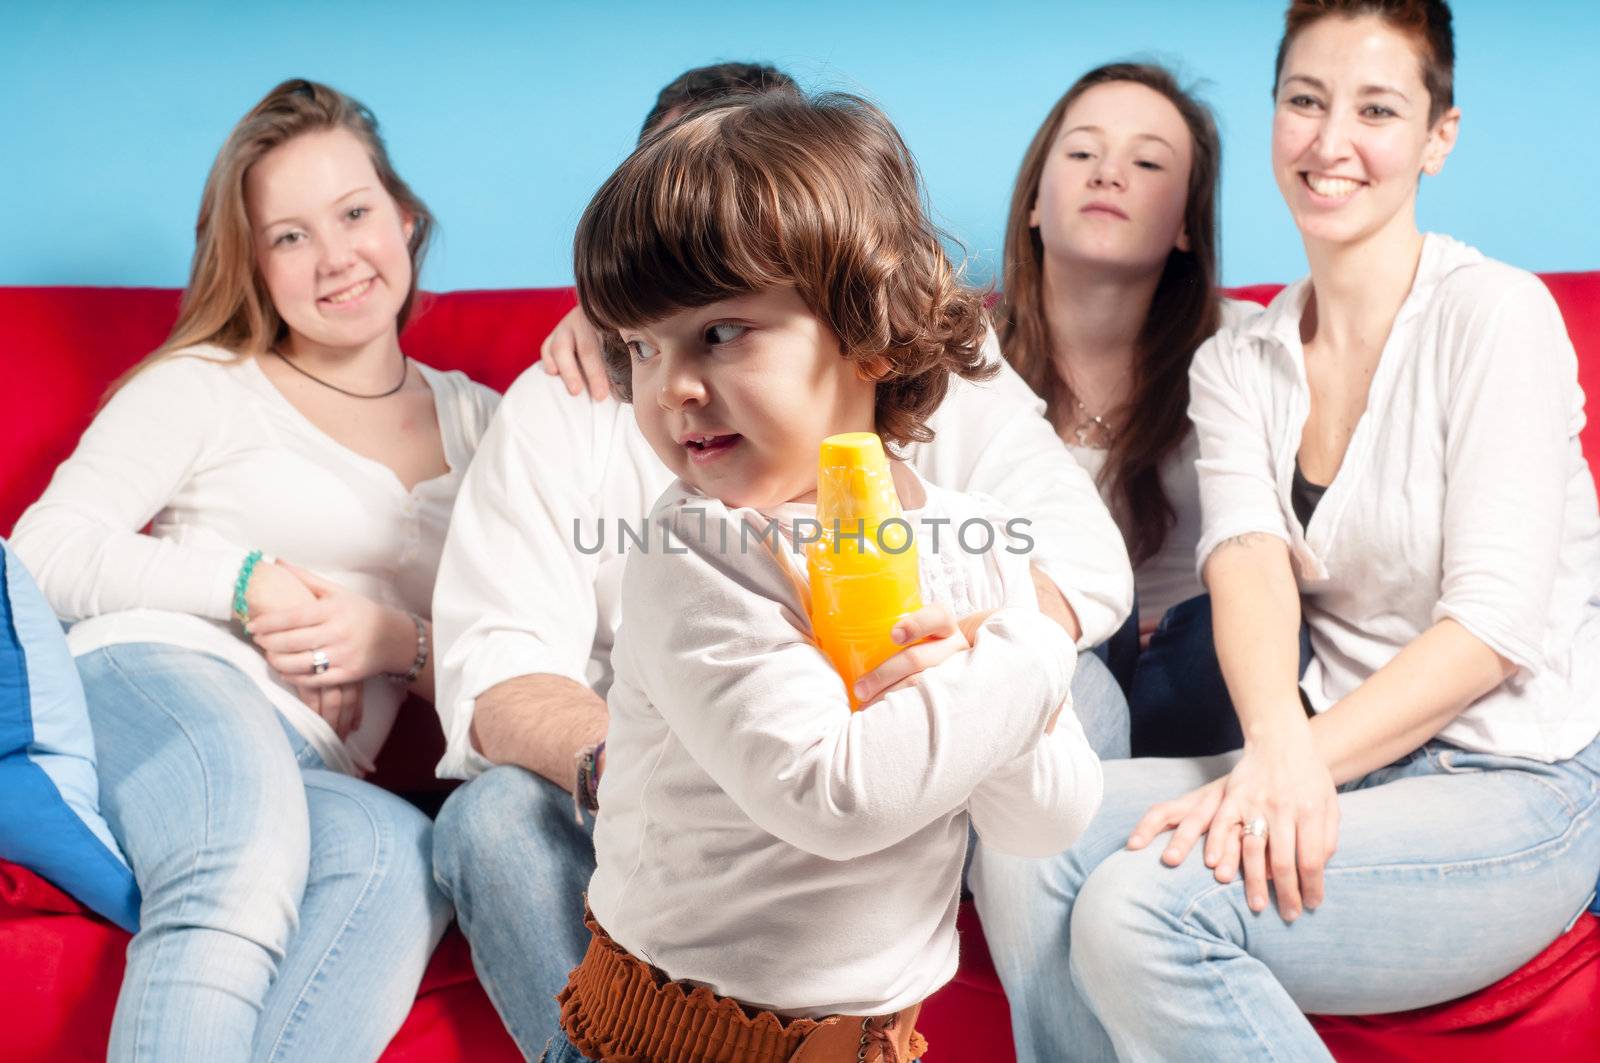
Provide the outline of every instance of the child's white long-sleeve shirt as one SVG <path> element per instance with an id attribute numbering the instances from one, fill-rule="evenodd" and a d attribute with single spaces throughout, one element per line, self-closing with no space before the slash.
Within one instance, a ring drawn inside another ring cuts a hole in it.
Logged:
<path id="1" fill-rule="evenodd" d="M 945 603 L 957 616 L 992 609 L 972 648 L 923 673 L 917 682 L 852 715 L 843 683 L 811 639 L 804 555 L 793 551 L 789 530 L 814 507 L 790 504 L 772 515 L 786 531 L 774 545 L 740 529 L 764 530 L 767 515 L 725 507 L 674 483 L 654 509 L 649 546 L 630 553 L 623 583 L 624 620 L 614 652 L 607 754 L 589 902 L 599 922 L 624 948 L 668 972 L 749 1004 L 791 1015 L 885 1014 L 924 999 L 952 976 L 958 962 L 955 923 L 969 819 L 988 846 L 1025 855 L 1053 855 L 1070 846 L 1100 803 L 1101 770 L 1069 705 L 1050 735 L 1045 724 L 1067 700 L 1076 657 L 1072 640 L 1038 608 L 1022 545 L 1000 533 L 989 551 L 969 554 L 957 534 L 965 521 L 996 519 L 981 501 L 928 486 L 927 506 L 906 514 L 918 534 L 923 601 Z M 966 544 L 982 545 L 980 526 L 971 526 Z"/>

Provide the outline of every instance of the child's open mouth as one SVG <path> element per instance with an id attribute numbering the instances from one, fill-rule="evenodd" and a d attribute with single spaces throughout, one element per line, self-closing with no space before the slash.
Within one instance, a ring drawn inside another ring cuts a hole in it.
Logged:
<path id="1" fill-rule="evenodd" d="M 724 454 L 738 443 L 742 437 L 737 434 L 697 435 L 688 437 L 684 442 L 690 461 L 696 464 L 704 464 L 714 460 Z"/>

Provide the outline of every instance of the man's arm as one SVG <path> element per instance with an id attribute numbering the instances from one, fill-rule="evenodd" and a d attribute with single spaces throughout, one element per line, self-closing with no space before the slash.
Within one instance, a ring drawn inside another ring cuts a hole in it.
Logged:
<path id="1" fill-rule="evenodd" d="M 603 739 L 607 728 L 607 704 L 589 687 L 560 675 L 538 674 L 515 677 L 498 683 L 477 697 L 469 734 L 475 750 L 494 764 L 514 764 L 536 773 L 570 791 L 575 782 L 575 762 L 578 751 Z"/>
<path id="2" fill-rule="evenodd" d="M 590 658 L 602 618 L 596 592 L 607 535 L 618 518 L 638 523 L 666 472 L 641 467 L 651 456 L 633 426 L 632 412 L 614 401 L 599 403 L 565 394 L 559 381 L 534 367 L 510 388 L 464 479 L 441 560 L 434 601 L 438 667 L 436 703 L 448 746 L 438 772 L 445 777 L 472 777 L 496 763 L 519 764 L 568 787 L 572 784 L 574 751 L 604 734 L 605 704 L 588 686 Z"/>

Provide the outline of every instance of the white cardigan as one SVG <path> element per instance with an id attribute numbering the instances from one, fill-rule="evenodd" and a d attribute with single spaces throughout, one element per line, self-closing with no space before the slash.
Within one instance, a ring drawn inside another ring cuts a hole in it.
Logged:
<path id="1" fill-rule="evenodd" d="M 367 771 L 391 728 L 404 691 L 381 676 L 365 683 L 363 722 L 343 743 L 321 717 L 304 705 L 230 618 L 234 582 L 251 548 L 288 560 L 382 603 L 428 617 L 443 537 L 461 478 L 498 402 L 498 395 L 457 372 L 441 372 L 413 362 L 431 387 L 449 471 L 406 491 L 390 468 L 338 444 L 307 420 L 274 386 L 251 357 L 240 361 L 219 347 L 201 346 L 162 361 L 134 376 L 100 411 L 40 499 L 19 519 L 12 542 L 60 617 L 75 622 L 67 639 L 75 656 L 114 643 L 161 642 L 217 655 L 243 670 L 333 770 Z"/>
<path id="2" fill-rule="evenodd" d="M 1225 539 L 1257 531 L 1288 542 L 1315 655 L 1301 685 L 1318 712 L 1346 696 L 1435 622 L 1450 617 L 1516 666 L 1518 672 L 1451 721 L 1438 736 L 1463 748 L 1554 761 L 1574 755 L 1600 733 L 1600 524 L 1594 482 L 1578 441 L 1584 418 L 1575 354 L 1551 294 L 1538 279 L 1444 236 L 1429 234 L 1412 289 L 1399 312 L 1370 386 L 1368 401 L 1340 468 L 1306 527 L 1294 516 L 1289 494 L 1310 398 L 1299 331 L 1310 279 L 1289 286 L 1250 326 L 1224 330 L 1198 351 L 1191 370 L 1191 416 L 1200 437 L 1199 479 L 1204 519 L 1196 567 Z"/>
<path id="3" fill-rule="evenodd" d="M 924 999 L 953 975 L 957 960 L 956 919 L 969 820 L 987 845 L 1023 856 L 1056 855 L 1081 834 L 1101 800 L 1101 769 L 1070 706 L 1051 735 L 1042 733 L 1051 714 L 1068 700 L 1076 654 L 1062 628 L 1039 613 L 1027 558 L 1001 533 L 987 553 L 967 553 L 950 530 L 976 518 L 1005 526 L 990 505 L 930 486 L 926 506 L 905 515 L 917 533 L 923 601 L 946 603 L 957 616 L 994 608 L 971 649 L 921 674 L 917 683 L 851 714 L 843 682 L 811 639 L 805 559 L 792 549 L 789 528 L 816 508 L 792 503 L 771 514 L 785 530 L 775 548 L 739 531 L 743 521 L 765 530 L 767 518 L 753 510 L 727 508 L 674 482 L 656 508 L 654 521 L 674 536 L 629 554 L 622 592 L 625 616 L 614 653 L 607 752 L 595 838 L 597 868 L 587 896 L 597 919 L 620 944 L 668 972 L 755 1006 L 793 1015 L 885 1014 Z M 934 551 L 929 520 L 950 519 Z"/>

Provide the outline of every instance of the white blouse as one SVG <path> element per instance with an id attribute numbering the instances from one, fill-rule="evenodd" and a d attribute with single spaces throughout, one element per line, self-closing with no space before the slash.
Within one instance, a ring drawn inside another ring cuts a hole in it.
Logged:
<path id="1" fill-rule="evenodd" d="M 850 712 L 844 684 L 811 639 L 805 559 L 790 544 L 794 521 L 815 516 L 815 506 L 790 504 L 773 512 L 784 537 L 760 541 L 767 517 L 693 494 L 679 482 L 668 488 L 654 511 L 650 546 L 629 552 L 622 590 L 625 613 L 613 656 L 608 756 L 595 835 L 597 868 L 587 896 L 597 919 L 621 945 L 669 973 L 757 1007 L 794 1015 L 885 1014 L 924 999 L 953 975 L 957 960 L 955 924 L 969 821 L 988 845 L 1020 855 L 1050 856 L 1065 850 L 1086 826 L 1101 800 L 1101 768 L 1070 708 L 1047 736 L 1045 724 L 1069 696 L 1076 654 L 1066 632 L 1039 612 L 1027 561 L 992 508 L 978 500 L 928 487 L 928 505 L 905 515 L 917 534 L 923 601 L 946 603 L 956 615 L 994 608 L 970 651 L 950 658 L 859 713 Z M 950 531 L 970 520 L 988 520 L 997 530 L 991 550 L 970 554 Z M 933 548 L 933 520 L 950 520 Z"/>
<path id="2" fill-rule="evenodd" d="M 1200 507 L 1198 483 L 1194 467 L 1199 455 L 1197 436 L 1190 430 L 1175 450 L 1164 459 L 1159 470 L 1162 485 L 1175 516 L 1160 549 L 1135 567 L 1136 604 L 1141 625 L 1148 619 L 1160 619 L 1169 609 L 1206 592 L 1194 569 L 1194 549 L 1200 534 Z M 1098 485 L 1109 453 L 1106 449 L 1068 443 L 1068 450 Z"/>
<path id="3" fill-rule="evenodd" d="M 1135 567 L 1136 602 L 1141 626 L 1148 619 L 1158 620 L 1168 611 L 1182 602 L 1207 593 L 1194 567 L 1194 551 L 1201 532 L 1200 496 L 1195 466 L 1200 454 L 1197 435 L 1189 430 L 1177 448 L 1164 459 L 1159 470 L 1162 486 L 1175 515 L 1160 549 Z M 1263 309 L 1258 303 L 1225 298 L 1221 300 L 1221 316 L 1223 328 L 1239 328 L 1258 317 Z M 1108 457 L 1107 449 L 1067 443 L 1070 453 L 1104 491 L 1100 476 Z"/>
<path id="4" fill-rule="evenodd" d="M 155 364 L 128 381 L 99 412 L 42 497 L 19 519 L 12 542 L 59 616 L 75 622 L 67 638 L 75 656 L 116 643 L 160 642 L 214 654 L 240 668 L 335 771 L 369 771 L 405 695 L 400 685 L 378 676 L 365 682 L 362 723 L 344 741 L 282 681 L 231 618 L 234 582 L 251 548 L 295 563 L 376 601 L 428 617 L 440 552 L 459 483 L 499 400 L 497 394 L 462 375 L 414 363 L 431 388 L 449 472 L 406 490 L 390 467 L 338 444 L 304 417 L 273 385 L 253 358 L 238 360 L 218 347 L 200 346 Z"/>
<path id="5" fill-rule="evenodd" d="M 1438 737 L 1465 748 L 1554 762 L 1579 752 L 1600 732 L 1600 523 L 1594 483 L 1578 442 L 1584 415 L 1575 354 L 1554 301 L 1539 280 L 1445 236 L 1426 236 L 1417 274 L 1380 357 L 1367 402 L 1341 465 L 1306 528 L 1295 518 L 1289 494 L 1310 398 L 1299 331 L 1310 279 L 1287 287 L 1254 324 L 1221 332 L 1197 353 L 1191 372 L 1191 417 L 1199 434 L 1203 528 L 1196 556 L 1199 571 L 1220 542 L 1247 533 L 1269 533 L 1288 542 L 1315 655 L 1301 686 L 1320 712 L 1351 692 L 1430 626 L 1451 617 L 1518 668 L 1516 673 L 1449 723 Z"/>

